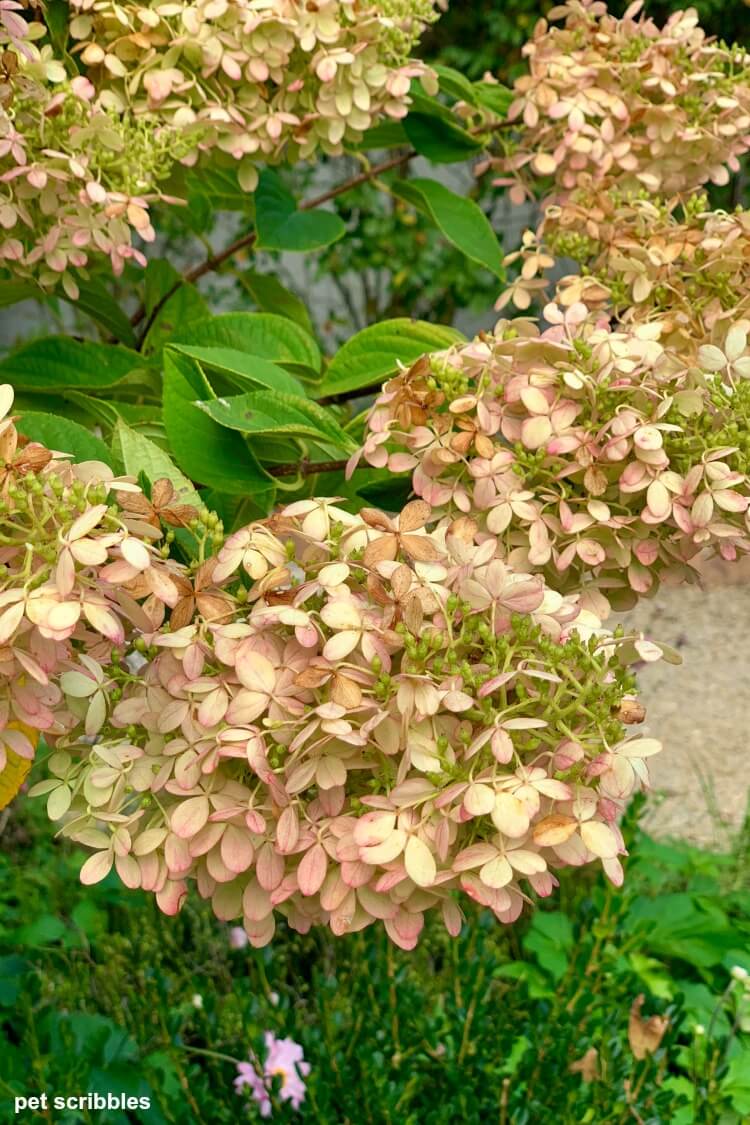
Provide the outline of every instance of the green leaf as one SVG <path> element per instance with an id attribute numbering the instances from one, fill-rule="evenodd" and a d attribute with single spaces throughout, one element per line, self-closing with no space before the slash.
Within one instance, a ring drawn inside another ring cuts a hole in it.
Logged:
<path id="1" fill-rule="evenodd" d="M 135 335 L 129 319 L 117 303 L 100 282 L 79 283 L 79 299 L 68 301 L 72 306 L 86 313 L 109 333 L 119 341 L 129 347 L 135 347 L 136 343 Z"/>
<path id="2" fill-rule="evenodd" d="M 210 164 L 202 163 L 200 168 L 191 172 L 186 178 L 191 196 L 202 196 L 208 200 L 213 214 L 218 210 L 227 210 L 245 212 L 252 215 L 254 207 L 253 193 L 245 191 L 240 184 L 238 177 L 238 163 L 232 158 L 228 158 L 228 163 L 222 167 L 220 154 L 215 154 Z"/>
<path id="3" fill-rule="evenodd" d="M 171 348 L 196 360 L 205 368 L 219 372 L 242 390 L 249 385 L 266 387 L 305 398 L 306 394 L 304 386 L 292 375 L 276 364 L 268 360 L 232 348 L 210 347 L 172 344 Z"/>
<path id="4" fill-rule="evenodd" d="M 511 90 L 499 84 L 480 81 L 473 84 L 476 100 L 479 104 L 490 110 L 502 118 L 506 117 L 514 96 Z"/>
<path id="5" fill-rule="evenodd" d="M 164 360 L 163 419 L 173 455 L 180 468 L 194 481 L 230 495 L 251 496 L 259 507 L 270 508 L 275 490 L 275 484 L 263 471 L 259 463 L 240 436 L 228 432 L 196 405 L 196 396 L 189 375 L 191 361 L 167 348 Z"/>
<path id="6" fill-rule="evenodd" d="M 305 331 L 286 317 L 270 313 L 250 313 L 236 312 L 205 318 L 181 328 L 171 338 L 170 343 L 229 348 L 286 366 L 306 367 L 318 372 L 321 365 L 321 354 L 315 340 Z"/>
<path id="7" fill-rule="evenodd" d="M 555 980 L 559 980 L 565 973 L 568 963 L 567 951 L 573 947 L 574 937 L 572 925 L 568 917 L 560 912 L 539 912 L 535 913 L 530 929 L 523 939 L 523 945 L 525 950 L 534 954 L 542 968 L 551 974 Z"/>
<path id="8" fill-rule="evenodd" d="M 106 444 L 83 426 L 65 417 L 32 411 L 23 414 L 18 423 L 19 431 L 33 441 L 40 442 L 50 449 L 69 454 L 77 461 L 100 461 L 112 466 L 113 462 L 111 453 Z"/>
<path id="9" fill-rule="evenodd" d="M 403 123 L 399 121 L 384 121 L 366 131 L 361 142 L 356 145 L 357 150 L 362 151 L 403 147 L 407 146 L 409 142 L 403 127 Z"/>
<path id="10" fill-rule="evenodd" d="M 357 447 L 329 411 L 315 403 L 290 395 L 270 390 L 264 390 L 200 403 L 201 409 L 222 426 L 249 434 L 297 435 L 311 438 L 320 443 L 351 453 Z"/>
<path id="11" fill-rule="evenodd" d="M 29 963 L 17 955 L 15 954 L 0 958 L 0 1007 L 11 1007 L 15 1004 L 20 993 L 24 977 L 30 969 Z"/>
<path id="12" fill-rule="evenodd" d="M 30 343 L 14 351 L 0 362 L 0 380 L 12 383 L 16 388 L 32 390 L 91 389 L 104 389 L 115 385 L 143 364 L 141 357 L 135 352 L 120 346 L 77 341 L 66 336 L 50 336 Z"/>
<path id="13" fill-rule="evenodd" d="M 121 451 L 126 473 L 136 477 L 142 472 L 151 484 L 157 480 L 166 478 L 171 482 L 179 498 L 179 502 L 199 507 L 201 502 L 197 492 L 191 483 L 177 467 L 169 455 L 155 443 L 120 420 L 115 428 L 114 443 Z"/>
<path id="14" fill-rule="evenodd" d="M 264 250 L 307 252 L 327 246 L 343 237 L 346 232 L 344 221 L 333 212 L 320 209 L 300 211 L 293 196 L 286 188 L 277 174 L 267 169 L 261 172 L 258 186 L 255 193 L 256 209 L 257 248 Z"/>
<path id="15" fill-rule="evenodd" d="M 436 181 L 419 178 L 395 182 L 392 189 L 396 195 L 410 203 L 432 220 L 447 240 L 471 260 L 483 265 L 500 279 L 504 278 L 503 254 L 496 235 L 487 218 L 476 203 L 467 197 L 459 195 Z"/>
<path id="16" fill-rule="evenodd" d="M 248 291 L 262 311 L 273 312 L 286 317 L 296 323 L 312 336 L 313 326 L 306 305 L 297 295 L 288 289 L 272 274 L 263 274 L 251 269 L 239 275 L 240 282 Z"/>
<path id="17" fill-rule="evenodd" d="M 465 101 L 472 105 L 476 105 L 478 100 L 474 84 L 460 72 L 450 67 L 439 64 L 432 64 L 432 68 L 438 75 L 440 91 L 459 101 Z"/>
<path id="18" fill-rule="evenodd" d="M 158 352 L 166 342 L 171 341 L 181 325 L 194 323 L 206 317 L 209 311 L 208 305 L 194 285 L 183 282 L 178 289 L 167 298 L 154 317 L 143 343 L 143 351 L 148 354 Z M 151 290 L 152 309 L 148 316 L 152 315 L 153 309 L 157 307 L 159 298 L 154 299 L 155 286 Z M 172 285 L 165 285 L 163 292 L 168 292 Z M 162 277 L 166 279 L 166 272 Z"/>
<path id="19" fill-rule="evenodd" d="M 7 307 L 24 300 L 31 299 L 43 300 L 45 295 L 39 287 L 29 282 L 0 281 L 0 308 Z"/>
<path id="20" fill-rule="evenodd" d="M 403 124 L 409 140 L 416 151 L 434 163 L 442 164 L 462 162 L 479 152 L 482 147 L 481 143 L 458 125 L 444 121 L 440 118 L 418 113 L 410 113 Z"/>
<path id="21" fill-rule="evenodd" d="M 399 363 L 409 366 L 425 353 L 442 350 L 463 339 L 462 335 L 454 329 L 405 318 L 396 318 L 368 327 L 351 338 L 339 349 L 329 366 L 322 384 L 317 388 L 317 396 L 322 398 L 376 385 L 398 370 Z"/>
<path id="22" fill-rule="evenodd" d="M 434 99 L 418 96 L 416 104 L 403 122 L 404 131 L 415 150 L 433 162 L 441 164 L 465 161 L 482 149 L 482 144 L 459 124 L 450 110 Z"/>

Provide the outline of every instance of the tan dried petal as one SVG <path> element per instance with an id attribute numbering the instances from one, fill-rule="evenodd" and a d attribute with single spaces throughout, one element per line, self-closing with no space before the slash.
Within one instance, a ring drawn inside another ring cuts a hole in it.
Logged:
<path id="1" fill-rule="evenodd" d="M 630 1013 L 628 1027 L 628 1040 L 634 1056 L 637 1060 L 642 1060 L 648 1055 L 654 1053 L 658 1048 L 669 1025 L 669 1019 L 665 1016 L 654 1015 L 645 1020 L 640 1015 L 646 997 L 641 993 L 634 1001 Z"/>

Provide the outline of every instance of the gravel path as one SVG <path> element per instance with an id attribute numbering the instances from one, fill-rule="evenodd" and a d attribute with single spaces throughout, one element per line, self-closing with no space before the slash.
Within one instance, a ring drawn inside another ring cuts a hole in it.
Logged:
<path id="1" fill-rule="evenodd" d="M 648 716 L 640 730 L 663 740 L 664 752 L 649 762 L 653 786 L 644 825 L 658 836 L 677 837 L 707 846 L 725 849 L 745 816 L 750 778 L 745 764 L 748 758 L 748 717 L 750 713 L 750 566 L 746 560 L 733 566 L 713 563 L 705 569 L 705 586 L 663 590 L 622 619 L 624 623 L 636 626 L 655 640 L 662 640 L 679 649 L 685 662 L 678 667 L 661 662 L 643 667 L 638 675 Z"/>

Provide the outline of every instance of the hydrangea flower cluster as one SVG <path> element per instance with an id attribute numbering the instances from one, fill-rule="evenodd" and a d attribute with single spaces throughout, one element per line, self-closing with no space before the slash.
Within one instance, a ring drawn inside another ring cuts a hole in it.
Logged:
<path id="1" fill-rule="evenodd" d="M 600 860 L 612 881 L 620 883 L 623 842 L 616 821 L 624 800 L 647 777 L 644 760 L 660 748 L 652 738 L 626 738 L 620 715 L 632 717 L 633 680 L 627 662 L 661 655 L 649 641 L 607 635 L 577 601 L 546 588 L 541 578 L 515 572 L 497 557 L 497 540 L 477 541 L 477 525 L 465 518 L 429 531 L 430 505 L 416 499 L 394 518 L 370 509 L 353 516 L 329 500 L 295 502 L 272 519 L 240 530 L 191 579 L 210 598 L 182 625 L 169 571 L 154 584 L 149 548 L 107 521 L 119 518 L 98 502 L 62 533 L 82 587 L 93 581 L 119 586 L 94 617 L 104 639 L 76 652 L 59 650 L 54 705 L 78 720 L 48 729 L 50 778 L 35 785 L 62 834 L 94 850 L 80 872 L 86 885 L 99 881 L 114 867 L 126 886 L 154 892 L 162 911 L 176 913 L 193 883 L 223 922 L 241 919 L 252 945 L 270 942 L 278 914 L 301 932 L 318 923 L 341 935 L 380 922 L 401 948 L 414 948 L 428 909 L 439 908 L 452 934 L 461 926 L 458 891 L 487 906 L 505 923 L 517 918 L 530 893 L 552 894 L 556 867 Z M 54 578 L 42 583 L 46 628 L 67 635 L 89 610 Z M 134 626 L 123 641 L 113 602 Z"/>
<path id="2" fill-rule="evenodd" d="M 128 259 L 145 266 L 143 254 L 133 243 L 134 236 L 147 243 L 155 238 L 148 211 L 158 182 L 167 175 L 175 157 L 189 150 L 180 137 L 167 136 L 154 118 L 138 120 L 109 111 L 96 101 L 94 87 L 83 75 L 68 80 L 63 66 L 51 58 L 49 46 L 39 48 L 34 44 L 46 30 L 39 24 L 28 24 L 16 16 L 18 27 L 12 34 L 0 24 L 0 48 L 6 48 L 4 57 L 18 60 L 0 91 L 0 262 L 17 277 L 32 279 L 48 291 L 60 284 L 71 299 L 78 297 L 77 275 L 85 277 L 91 255 L 108 255 L 114 275 L 119 275 Z M 20 4 L 6 0 L 11 16 Z"/>
<path id="3" fill-rule="evenodd" d="M 693 191 L 708 181 L 724 185 L 750 146 L 750 56 L 742 49 L 707 40 L 694 9 L 673 13 L 661 29 L 652 20 L 639 15 L 643 0 L 632 3 L 621 20 L 611 16 L 601 0 L 572 0 L 549 11 L 549 20 L 564 20 L 562 27 L 551 27 L 541 19 L 524 51 L 529 61 L 529 73 L 515 81 L 516 98 L 508 114 L 520 126 L 516 145 L 496 165 L 509 178 L 498 182 L 513 184 L 512 197 L 519 201 L 531 192 L 531 176 L 548 181 L 556 199 L 580 188 L 631 191 L 645 187 L 650 192 L 667 195 Z"/>
<path id="4" fill-rule="evenodd" d="M 581 274 L 563 276 L 556 284 L 554 301 L 566 309 L 582 301 L 591 312 L 606 311 L 627 325 L 659 319 L 662 342 L 695 363 L 696 349 L 704 343 L 719 342 L 731 325 L 750 315 L 750 213 L 711 211 L 704 195 L 693 196 L 682 204 L 676 197 L 666 203 L 643 192 L 637 197 L 620 197 L 615 193 L 574 193 L 567 201 L 548 206 L 538 231 L 525 233 L 522 248 L 505 259 L 507 264 L 521 260 L 520 276 L 498 301 L 498 309 L 511 302 L 524 311 L 547 286 L 545 277 L 557 258 L 571 258 L 581 267 Z"/>
<path id="5" fill-rule="evenodd" d="M 332 0 L 311 6 L 288 0 L 263 3 L 207 0 L 194 4 L 124 4 L 85 0 L 71 5 L 70 36 L 87 73 L 70 72 L 54 55 L 42 23 L 23 20 L 17 0 L 1 0 L 0 42 L 6 73 L 0 88 L 0 262 L 17 277 L 33 279 L 48 291 L 59 285 L 73 299 L 92 255 L 107 255 L 117 276 L 128 259 L 146 265 L 140 244 L 155 239 L 148 206 L 156 200 L 179 203 L 158 189 L 178 161 L 193 165 L 202 154 L 216 149 L 236 161 L 240 183 L 248 191 L 257 186 L 257 163 L 341 152 L 382 116 L 398 119 L 407 113 L 411 80 L 417 76 L 431 89 L 435 76 L 409 54 L 425 25 L 436 17 L 432 0 L 379 0 L 364 7 L 349 0 Z"/>
<path id="6" fill-rule="evenodd" d="M 134 628 L 159 628 L 166 606 L 178 604 L 179 592 L 173 576 L 174 567 L 151 543 L 160 533 L 126 517 L 115 502 L 113 490 L 135 489 L 129 482 L 117 480 L 106 466 L 95 461 L 73 465 L 38 443 L 20 439 L 11 415 L 13 388 L 0 386 L 0 565 L 3 585 L 0 594 L 0 770 L 13 755 L 30 761 L 40 732 L 51 743 L 79 726 L 82 710 L 74 690 L 66 694 L 66 688 L 84 673 L 94 675 L 101 661 L 108 664 Z M 109 682 L 93 679 L 81 733 L 94 738 L 104 722 Z"/>
<path id="7" fill-rule="evenodd" d="M 251 191 L 257 180 L 256 162 L 276 162 L 284 156 L 308 158 L 319 150 L 331 155 L 340 154 L 346 144 L 356 143 L 382 115 L 396 120 L 406 115 L 411 81 L 416 77 L 435 83 L 429 71 L 409 55 L 426 25 L 436 18 L 435 0 L 325 0 L 311 5 L 294 0 L 199 0 L 193 3 L 139 3 L 110 0 L 73 0 L 71 30 L 76 52 L 97 89 L 101 104 L 120 113 L 154 114 L 177 130 L 192 129 L 196 136 L 189 160 L 214 147 L 238 160 L 241 185 Z"/>
<path id="8" fill-rule="evenodd" d="M 479 522 L 481 535 L 495 543 L 513 568 L 541 572 L 556 591 L 584 591 L 584 604 L 605 617 L 610 605 L 625 610 L 664 580 L 674 582 L 694 577 L 693 563 L 699 553 L 718 552 L 727 560 L 750 549 L 750 438 L 750 383 L 740 377 L 748 337 L 742 325 L 731 328 L 722 348 L 707 344 L 697 353 L 704 370 L 688 367 L 659 342 L 659 323 L 628 326 L 612 332 L 606 323 L 592 326 L 586 306 L 578 302 L 564 311 L 552 304 L 544 312 L 552 327 L 541 333 L 532 320 L 500 321 L 495 334 L 424 358 L 386 384 L 369 417 L 363 455 L 372 466 L 412 472 L 414 492 L 447 517 L 465 512 Z"/>

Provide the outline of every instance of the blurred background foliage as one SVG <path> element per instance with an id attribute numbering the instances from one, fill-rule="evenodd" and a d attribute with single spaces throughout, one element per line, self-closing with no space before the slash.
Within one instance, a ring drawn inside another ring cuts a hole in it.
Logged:
<path id="1" fill-rule="evenodd" d="M 230 948 L 229 930 L 193 899 L 177 919 L 161 916 L 150 895 L 125 890 L 113 877 L 90 889 L 78 885 L 76 850 L 51 840 L 40 809 L 26 801 L 4 819 L 0 860 L 0 1102 L 27 1093 L 121 1092 L 151 1097 L 151 1110 L 132 1113 L 71 1111 L 46 1117 L 58 1124 L 220 1125 L 260 1119 L 258 1108 L 233 1092 L 234 1059 L 259 1051 L 267 1029 L 300 1042 L 311 1065 L 306 1102 L 298 1114 L 285 1105 L 273 1119 L 337 1125 L 484 1125 L 489 1122 L 519 1125 L 640 1123 L 648 1125 L 741 1125 L 750 1115 L 750 995 L 741 977 L 750 967 L 750 825 L 729 854 L 717 855 L 652 840 L 637 829 L 637 804 L 625 828 L 632 853 L 624 891 L 615 891 L 594 871 L 564 873 L 560 896 L 511 928 L 500 926 L 485 912 L 471 911 L 462 935 L 453 941 L 439 925 L 429 925 L 414 954 L 398 951 L 379 928 L 338 940 L 317 929 L 304 937 L 282 928 L 264 951 Z M 669 1022 L 644 1055 L 642 1043 L 655 1016 Z M 629 1013 L 640 995 L 644 998 L 640 1025 Z"/>

